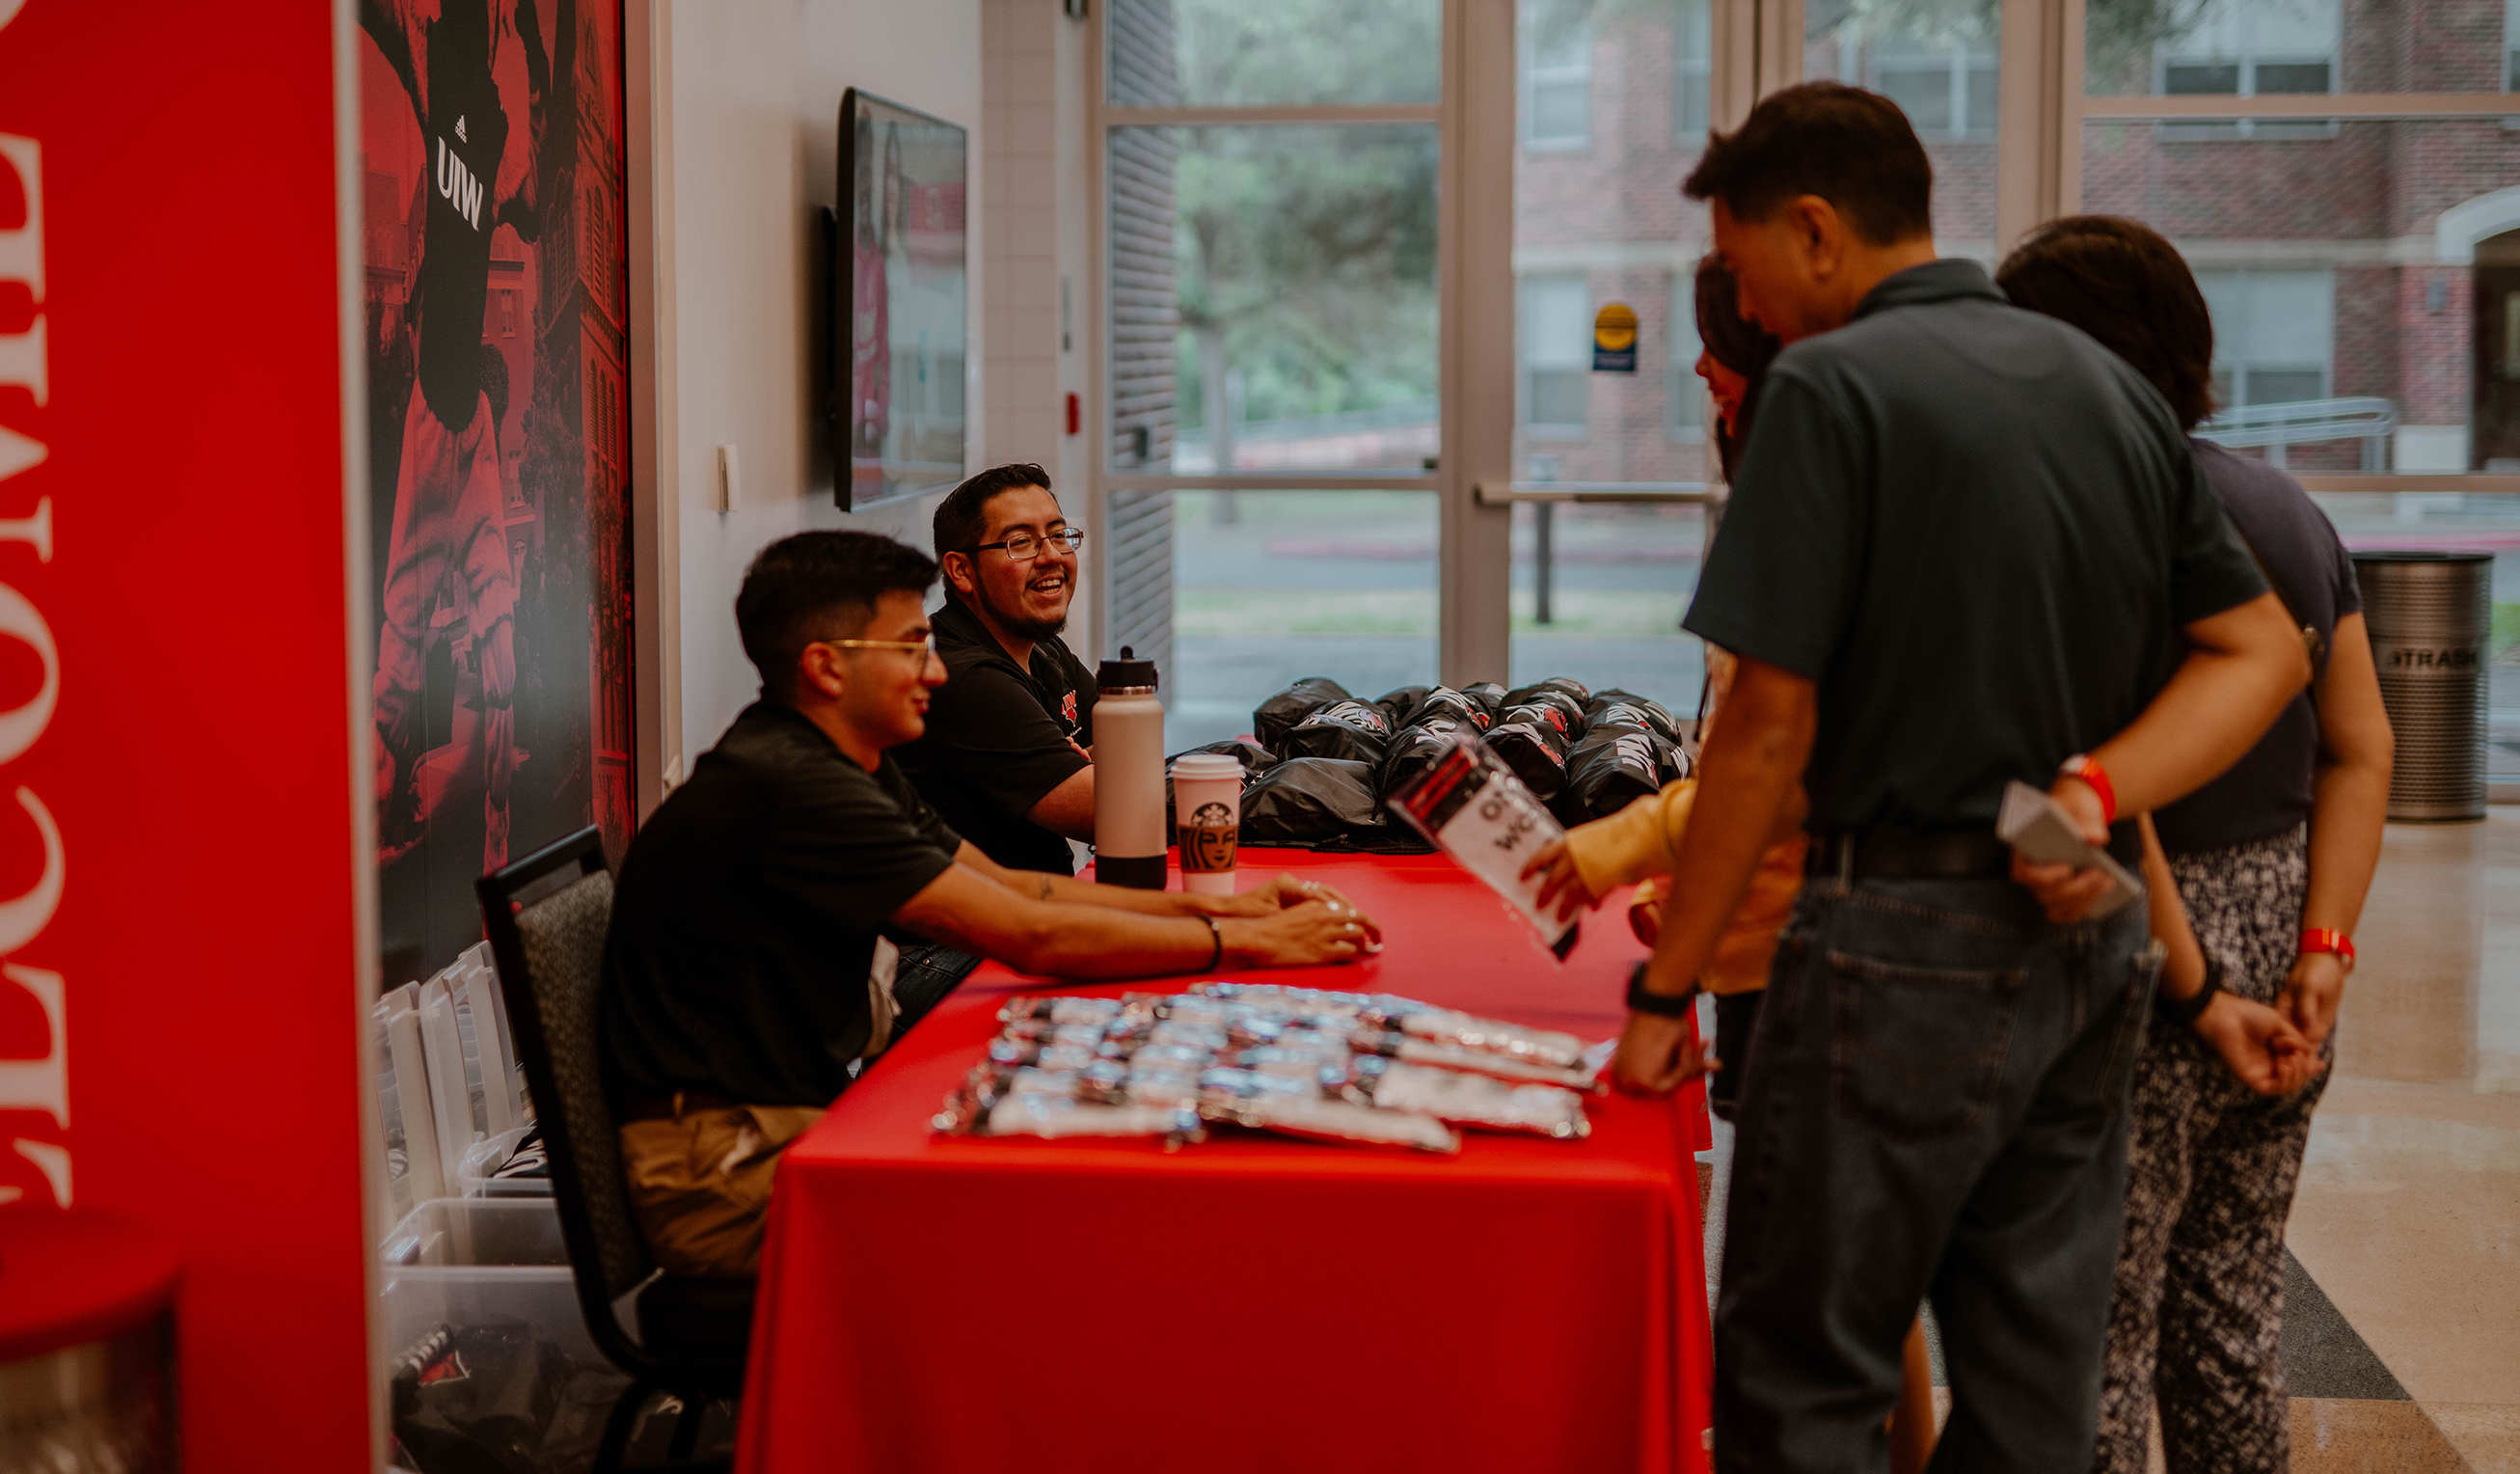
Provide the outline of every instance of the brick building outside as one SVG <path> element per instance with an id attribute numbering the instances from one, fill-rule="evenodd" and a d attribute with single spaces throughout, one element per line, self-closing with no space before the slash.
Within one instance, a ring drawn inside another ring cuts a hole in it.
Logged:
<path id="1" fill-rule="evenodd" d="M 2226 431 L 2291 420 L 2265 453 L 2297 470 L 2520 471 L 2520 131 L 2496 118 L 2344 121 L 2316 119 L 2087 123 L 2082 161 L 2083 208 L 2145 219 L 2181 246 L 2213 305 Z M 1520 475 L 1545 480 L 1693 482 L 1706 476 L 1689 275 L 1706 243 L 1705 213 L 1677 193 L 1705 137 L 1708 47 L 1705 3 L 1600 4 L 1527 11 L 1521 45 L 1515 258 L 1519 305 L 1517 414 Z M 2213 0 L 2176 32 L 2116 42 L 2095 23 L 2088 77 L 2092 94 L 2297 95 L 2307 93 L 2496 92 L 2506 86 L 2508 18 L 2498 0 Z M 1899 33 L 1812 5 L 1804 71 L 1883 90 L 1909 111 L 1936 165 L 1936 232 L 1945 253 L 1995 259 L 1996 36 L 1976 9 L 1907 10 Z M 1610 300 L 1631 305 L 1641 321 L 1636 374 L 1590 371 L 1591 315 Z"/>

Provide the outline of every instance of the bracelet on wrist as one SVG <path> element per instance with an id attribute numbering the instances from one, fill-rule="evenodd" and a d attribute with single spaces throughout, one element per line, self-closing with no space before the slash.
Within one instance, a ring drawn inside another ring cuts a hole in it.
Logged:
<path id="1" fill-rule="evenodd" d="M 2299 950 L 2302 954 L 2329 953 L 2337 956 L 2347 971 L 2353 971 L 2357 958 L 2356 949 L 2350 936 L 2337 929 L 2327 928 L 2309 928 L 2304 931 Z"/>
<path id="2" fill-rule="evenodd" d="M 1224 946 L 1221 922 L 1213 915 L 1202 914 L 1200 918 L 1205 922 L 1211 933 L 1212 952 L 1204 970 L 1212 972 L 1218 969 L 1221 962 Z"/>
<path id="3" fill-rule="evenodd" d="M 1678 994 L 1655 992 L 1646 989 L 1645 981 L 1649 968 L 1649 960 L 1640 960 L 1633 966 L 1627 990 L 1626 1003 L 1630 1010 L 1669 1018 L 1686 1018 L 1693 1009 L 1699 987 L 1693 982 L 1686 991 Z"/>
<path id="4" fill-rule="evenodd" d="M 2103 825 L 2114 824 L 2117 818 L 2118 806 L 2114 787 L 2108 775 L 2098 762 L 2088 755 L 2078 754 L 2065 760 L 2059 769 L 2060 776 L 2074 777 L 2091 788 L 2101 804 Z"/>
<path id="5" fill-rule="evenodd" d="M 2186 999 L 2173 999 L 2156 990 L 2154 1001 L 2157 1013 L 2165 1022 L 2179 1028 L 2190 1028 L 2206 1010 L 2215 994 L 2223 990 L 2224 968 L 2221 962 L 2209 953 L 2206 957 L 2203 983 L 2195 993 Z"/>

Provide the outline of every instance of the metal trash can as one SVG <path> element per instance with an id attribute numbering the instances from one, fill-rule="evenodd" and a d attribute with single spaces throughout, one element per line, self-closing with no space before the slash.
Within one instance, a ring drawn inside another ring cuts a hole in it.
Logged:
<path id="1" fill-rule="evenodd" d="M 2486 811 L 2485 757 L 2494 560 L 2491 554 L 2432 551 L 2371 551 L 2353 554 L 2381 692 L 2397 744 L 2387 815 L 2390 820 L 2452 821 L 2483 819 Z"/>

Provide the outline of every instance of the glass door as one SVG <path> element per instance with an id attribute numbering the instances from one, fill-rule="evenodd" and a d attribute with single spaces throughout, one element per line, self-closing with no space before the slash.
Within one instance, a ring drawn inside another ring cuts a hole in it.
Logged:
<path id="1" fill-rule="evenodd" d="M 1131 643 L 1162 665 L 1172 749 L 1249 732 L 1253 706 L 1293 679 L 1327 674 L 1363 697 L 1434 680 L 1437 664 L 1438 461 L 1442 453 L 1437 272 L 1444 14 L 1442 0 L 1113 0 L 1104 14 L 1105 356 L 1108 646 Z"/>

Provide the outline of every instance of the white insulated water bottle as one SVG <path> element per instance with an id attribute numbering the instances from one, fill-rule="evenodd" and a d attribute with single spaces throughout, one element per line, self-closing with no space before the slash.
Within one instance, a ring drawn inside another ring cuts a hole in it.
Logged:
<path id="1" fill-rule="evenodd" d="M 1156 698 L 1157 673 L 1153 662 L 1136 659 L 1131 647 L 1123 646 L 1120 659 L 1101 662 L 1094 714 L 1096 879 L 1102 883 L 1149 890 L 1164 890 L 1167 875 L 1163 743 L 1164 710 Z"/>

